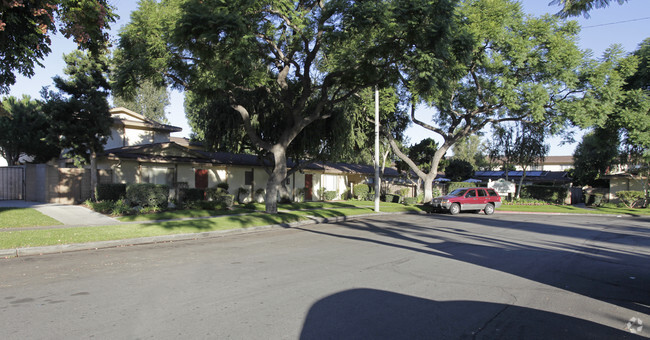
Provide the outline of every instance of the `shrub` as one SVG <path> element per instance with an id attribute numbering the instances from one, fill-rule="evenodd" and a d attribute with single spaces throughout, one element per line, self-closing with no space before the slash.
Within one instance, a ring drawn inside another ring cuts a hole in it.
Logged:
<path id="1" fill-rule="evenodd" d="M 337 196 L 337 192 L 335 191 L 325 191 L 324 194 L 324 199 L 328 201 L 334 200 Z"/>
<path id="2" fill-rule="evenodd" d="M 631 208 L 636 206 L 638 204 L 634 204 L 638 201 L 641 200 L 646 196 L 643 192 L 639 191 L 620 191 L 616 193 L 616 196 L 621 199 L 621 200 L 627 207 Z"/>
<path id="3" fill-rule="evenodd" d="M 132 205 L 136 205 L 144 207 L 154 207 L 165 208 L 167 207 L 169 192 L 169 186 L 145 183 L 140 184 L 132 184 L 127 186 L 126 192 L 126 196 Z"/>
<path id="4" fill-rule="evenodd" d="M 109 184 L 98 184 L 96 190 L 96 201 L 116 201 L 122 198 L 126 197 L 126 184 L 114 183 Z"/>
<path id="5" fill-rule="evenodd" d="M 103 201 L 93 202 L 89 200 L 88 200 L 84 203 L 87 205 L 94 211 L 104 214 L 110 214 L 112 211 L 114 206 L 114 202 L 112 201 Z"/>
<path id="6" fill-rule="evenodd" d="M 521 192 L 521 198 L 531 198 L 557 204 L 563 204 L 565 199 L 568 194 L 569 188 L 563 187 L 548 186 L 534 185 L 530 185 L 526 186 L 523 186 Z"/>
<path id="7" fill-rule="evenodd" d="M 113 215 L 127 215 L 131 213 L 132 211 L 131 207 L 125 199 L 121 199 L 116 201 L 115 200 L 111 213 Z"/>
<path id="8" fill-rule="evenodd" d="M 455 190 L 459 188 L 465 188 L 476 187 L 476 183 L 470 182 L 449 182 L 448 188 L 448 192 L 450 193 Z M 434 197 L 436 197 L 435 194 Z"/>
<path id="9" fill-rule="evenodd" d="M 356 199 L 361 200 L 368 200 L 370 190 L 370 186 L 367 184 L 358 184 L 353 187 L 353 189 L 354 195 Z"/>
<path id="10" fill-rule="evenodd" d="M 385 201 L 388 202 L 399 203 L 401 197 L 399 195 L 393 194 L 386 194 L 385 197 Z"/>
<path id="11" fill-rule="evenodd" d="M 255 193 L 254 197 L 255 201 L 259 203 L 263 203 L 265 200 L 265 189 L 261 188 L 255 191 Z"/>
<path id="12" fill-rule="evenodd" d="M 601 204 L 603 196 L 603 194 L 599 193 L 595 193 L 593 194 L 589 194 L 585 195 L 585 201 L 586 205 L 592 206 L 598 206 Z"/>
<path id="13" fill-rule="evenodd" d="M 205 194 L 205 190 L 196 188 L 185 188 L 180 190 L 180 192 L 183 197 L 185 201 L 197 201 L 204 200 L 206 196 Z"/>
<path id="14" fill-rule="evenodd" d="M 305 196 L 306 188 L 298 188 L 295 193 L 294 200 L 294 202 L 304 202 Z"/>
<path id="15" fill-rule="evenodd" d="M 418 198 L 416 197 L 405 197 L 403 200 L 403 204 L 409 205 L 413 205 L 417 204 L 418 200 Z"/>
<path id="16" fill-rule="evenodd" d="M 349 198 L 349 190 L 344 191 L 340 196 L 340 199 L 343 200 L 348 200 Z"/>
<path id="17" fill-rule="evenodd" d="M 219 182 L 221 183 L 217 183 L 216 187 L 222 189 L 227 192 L 229 189 L 229 184 L 226 182 Z"/>
<path id="18" fill-rule="evenodd" d="M 237 197 L 237 201 L 241 204 L 246 203 L 249 198 L 250 192 L 250 190 L 246 188 L 242 187 L 241 186 L 238 190 Z"/>
<path id="19" fill-rule="evenodd" d="M 399 195 L 403 197 L 406 197 L 408 195 L 411 190 L 410 188 L 401 188 L 399 191 Z"/>

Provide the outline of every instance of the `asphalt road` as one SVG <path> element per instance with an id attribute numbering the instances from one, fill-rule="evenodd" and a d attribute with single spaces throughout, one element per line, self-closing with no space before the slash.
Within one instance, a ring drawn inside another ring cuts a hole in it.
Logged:
<path id="1" fill-rule="evenodd" d="M 202 240 L 0 260 L 0 339 L 299 339 L 455 339 L 459 338 L 500 339 L 620 339 L 650 336 L 650 222 L 648 218 L 497 214 L 490 216 L 471 214 L 449 215 L 400 215 L 353 221 L 336 225 L 327 224 Z"/>

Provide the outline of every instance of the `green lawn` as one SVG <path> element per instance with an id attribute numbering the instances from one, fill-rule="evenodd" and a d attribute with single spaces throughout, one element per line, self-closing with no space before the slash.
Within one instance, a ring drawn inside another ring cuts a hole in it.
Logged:
<path id="1" fill-rule="evenodd" d="M 282 213 L 271 215 L 258 210 L 264 210 L 264 204 L 250 204 L 229 210 L 218 211 L 206 210 L 183 210 L 135 216 L 120 217 L 121 221 L 144 221 L 217 216 L 212 218 L 169 221 L 140 224 L 130 224 L 99 227 L 84 227 L 41 230 L 5 230 L 0 235 L 0 249 L 92 242 L 177 234 L 187 234 L 277 224 L 284 224 L 314 218 L 330 218 L 374 213 L 374 202 L 362 201 L 347 201 L 343 202 L 313 202 L 278 205 Z M 531 212 L 634 215 L 650 215 L 650 209 L 597 208 L 587 209 L 569 206 L 541 205 L 537 206 L 521 205 L 504 205 L 498 210 Z M 41 226 L 59 224 L 59 222 L 41 214 L 33 209 L 0 209 L 0 228 L 8 228 L 41 225 Z M 381 212 L 422 212 L 421 207 L 381 202 L 380 208 Z"/>
<path id="2" fill-rule="evenodd" d="M 60 225 L 62 223 L 31 208 L 0 208 L 0 228 L 11 228 L 26 227 L 41 226 Z"/>
<path id="3" fill-rule="evenodd" d="M 643 215 L 650 215 L 650 209 L 639 209 L 617 208 L 609 208 L 597 207 L 581 208 L 569 205 L 502 205 L 497 211 L 535 212 L 542 213 L 566 213 L 589 214 L 604 214 L 627 215 L 632 215 L 636 216 Z"/>
<path id="4" fill-rule="evenodd" d="M 282 224 L 305 220 L 315 217 L 329 218 L 373 213 L 373 207 L 349 205 L 348 206 L 325 209 L 307 210 L 299 210 L 291 212 L 283 212 L 276 215 L 267 214 L 263 212 L 247 210 L 248 214 L 224 215 L 219 217 L 193 220 L 170 221 L 145 224 L 133 224 L 98 227 L 84 227 L 42 230 L 15 230 L 3 232 L 0 241 L 0 249 L 79 243 L 136 238 L 154 236 L 205 232 L 275 224 Z M 419 209 L 415 207 L 389 203 L 382 207 L 382 211 L 412 211 Z M 206 214 L 219 213 L 214 211 L 194 211 L 185 214 L 203 218 Z M 182 211 L 175 211 L 173 215 L 167 215 L 178 219 Z M 162 213 L 150 215 L 166 216 Z M 338 205 L 327 204 L 328 207 L 333 207 Z"/>

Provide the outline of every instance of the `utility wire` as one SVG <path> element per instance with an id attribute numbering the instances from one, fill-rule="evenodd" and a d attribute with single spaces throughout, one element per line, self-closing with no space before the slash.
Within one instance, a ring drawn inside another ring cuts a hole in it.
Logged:
<path id="1" fill-rule="evenodd" d="M 643 17 L 645 18 L 640 18 L 627 20 L 609 23 L 600 24 L 587 26 L 583 26 L 582 28 L 589 28 L 605 26 L 618 24 L 632 22 L 637 21 L 646 20 L 650 19 L 650 17 Z"/>

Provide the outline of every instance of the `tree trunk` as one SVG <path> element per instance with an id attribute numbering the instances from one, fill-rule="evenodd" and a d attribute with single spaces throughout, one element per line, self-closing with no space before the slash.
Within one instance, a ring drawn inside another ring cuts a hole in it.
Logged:
<path id="1" fill-rule="evenodd" d="M 90 183 L 91 189 L 91 199 L 92 201 L 96 201 L 96 192 L 98 183 L 97 172 L 97 167 L 96 154 L 93 150 L 91 153 L 90 161 L 91 169 Z"/>
<path id="2" fill-rule="evenodd" d="M 525 176 L 526 176 L 526 169 L 525 167 L 521 170 L 523 170 L 522 175 L 519 182 L 518 189 L 517 187 L 516 199 L 520 199 L 521 190 Z"/>
<path id="3" fill-rule="evenodd" d="M 283 181 L 286 177 L 287 173 L 287 169 L 286 148 L 278 145 L 273 146 L 271 153 L 272 153 L 274 160 L 274 167 L 269 177 L 267 184 L 265 201 L 266 203 L 266 212 L 270 214 L 277 214 L 278 194 Z"/>

